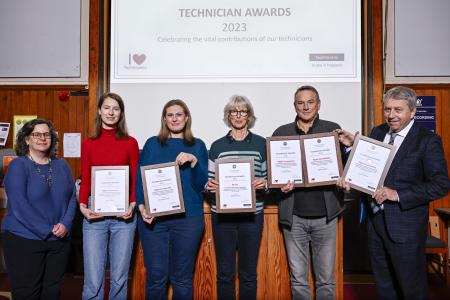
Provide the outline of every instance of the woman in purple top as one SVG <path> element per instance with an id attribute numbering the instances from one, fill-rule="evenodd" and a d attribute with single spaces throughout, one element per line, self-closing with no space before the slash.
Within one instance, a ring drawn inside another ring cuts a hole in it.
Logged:
<path id="1" fill-rule="evenodd" d="M 58 139 L 54 127 L 50 121 L 43 119 L 35 119 L 25 124 L 19 132 L 17 137 L 16 150 L 18 157 L 10 163 L 4 182 L 8 200 L 7 213 L 2 224 L 2 240 L 7 271 L 11 283 L 13 299 L 59 299 L 61 286 L 68 256 L 70 249 L 70 244 L 67 236 L 71 229 L 72 222 L 77 204 L 76 199 L 76 190 L 70 169 L 66 161 L 56 157 L 56 151 Z"/>

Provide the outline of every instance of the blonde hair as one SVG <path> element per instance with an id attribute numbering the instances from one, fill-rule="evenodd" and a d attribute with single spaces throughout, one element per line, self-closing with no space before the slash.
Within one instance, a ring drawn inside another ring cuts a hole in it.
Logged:
<path id="1" fill-rule="evenodd" d="M 232 96 L 231 96 L 227 104 L 225 105 L 224 110 L 224 115 L 223 120 L 226 125 L 226 126 L 231 127 L 231 123 L 229 119 L 229 115 L 231 111 L 236 109 L 236 108 L 241 106 L 245 106 L 248 112 L 247 116 L 248 120 L 247 128 L 250 129 L 253 127 L 257 119 L 254 113 L 254 110 L 252 105 L 249 99 L 245 96 L 238 95 L 234 95 Z"/>

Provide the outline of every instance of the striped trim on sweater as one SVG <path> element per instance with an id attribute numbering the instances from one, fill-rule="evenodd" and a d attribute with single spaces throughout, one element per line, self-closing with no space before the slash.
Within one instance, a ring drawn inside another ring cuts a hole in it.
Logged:
<path id="1" fill-rule="evenodd" d="M 258 177 L 267 179 L 266 148 L 265 139 L 258 135 L 252 134 L 251 131 L 243 141 L 236 141 L 229 134 L 217 140 L 213 143 L 209 152 L 208 171 L 208 177 L 211 179 L 215 178 L 215 160 L 222 158 L 246 158 L 250 157 L 254 159 L 254 174 L 257 179 Z M 264 206 L 263 199 L 259 197 L 260 191 L 257 191 L 256 204 L 256 213 L 262 213 Z M 215 198 L 211 196 L 211 211 L 216 212 Z"/>

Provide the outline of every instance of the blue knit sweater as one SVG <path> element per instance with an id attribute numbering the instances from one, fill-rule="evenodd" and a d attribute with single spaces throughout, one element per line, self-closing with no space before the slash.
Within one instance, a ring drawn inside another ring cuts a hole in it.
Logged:
<path id="1" fill-rule="evenodd" d="M 203 214 L 203 197 L 202 193 L 204 186 L 207 181 L 207 174 L 208 156 L 206 147 L 203 141 L 199 139 L 195 139 L 195 144 L 191 146 L 184 144 L 183 140 L 178 138 L 170 138 L 166 140 L 166 145 L 161 145 L 158 141 L 157 137 L 151 137 L 146 142 L 140 156 L 136 180 L 136 201 L 137 205 L 145 203 L 142 182 L 140 167 L 143 166 L 170 162 L 174 162 L 177 156 L 181 152 L 190 153 L 194 155 L 198 161 L 194 168 L 191 168 L 189 162 L 180 167 L 180 172 L 186 216 L 198 216 Z"/>
<path id="2" fill-rule="evenodd" d="M 10 163 L 5 179 L 5 188 L 8 200 L 7 207 L 8 211 L 2 223 L 2 231 L 8 231 L 16 235 L 26 238 L 36 240 L 57 240 L 58 238 L 51 233 L 54 225 L 61 223 L 65 225 L 66 229 L 70 232 L 74 215 L 77 205 L 75 184 L 69 167 L 66 161 L 62 159 L 53 159 L 51 162 L 52 171 L 51 188 L 49 188 L 45 179 L 38 173 L 34 162 L 30 160 L 27 156 L 20 156 Z M 40 165 L 41 173 L 47 174 L 49 165 Z"/>

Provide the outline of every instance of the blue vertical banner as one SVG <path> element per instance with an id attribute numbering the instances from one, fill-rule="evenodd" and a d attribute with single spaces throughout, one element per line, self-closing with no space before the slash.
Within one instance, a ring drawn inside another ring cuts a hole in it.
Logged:
<path id="1" fill-rule="evenodd" d="M 436 130 L 436 96 L 417 96 L 416 112 L 415 117 L 415 122 L 423 127 L 427 128 L 433 132 L 437 131 Z"/>

